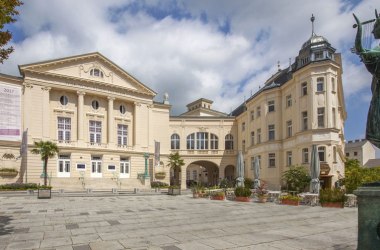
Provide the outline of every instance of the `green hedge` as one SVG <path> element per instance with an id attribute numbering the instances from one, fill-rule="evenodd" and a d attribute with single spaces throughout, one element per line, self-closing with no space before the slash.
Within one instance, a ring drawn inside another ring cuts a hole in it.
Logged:
<path id="1" fill-rule="evenodd" d="M 38 185 L 35 183 L 11 183 L 13 184 L 8 184 L 0 185 L 0 190 L 21 190 L 34 189 L 38 189 Z"/>

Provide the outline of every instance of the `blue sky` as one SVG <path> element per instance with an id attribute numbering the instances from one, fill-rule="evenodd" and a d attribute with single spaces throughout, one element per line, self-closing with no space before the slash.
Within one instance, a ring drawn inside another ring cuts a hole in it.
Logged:
<path id="1" fill-rule="evenodd" d="M 187 104 L 201 97 L 213 100 L 215 109 L 228 113 L 257 90 L 277 69 L 277 60 L 283 69 L 288 66 L 290 57 L 293 62 L 302 45 L 311 35 L 311 13 L 316 17 L 315 32 L 325 37 L 343 56 L 343 82 L 348 118 L 345 124 L 345 132 L 346 140 L 364 138 L 366 118 L 371 95 L 370 91 L 371 77 L 360 62 L 357 56 L 350 52 L 355 37 L 353 12 L 363 21 L 374 17 L 375 7 L 380 8 L 378 1 L 372 0 L 324 0 L 316 1 L 294 0 L 290 1 L 278 0 L 234 0 L 195 0 L 191 1 L 159 0 L 136 1 L 128 0 L 67 0 L 63 1 L 41 0 L 25 1 L 20 10 L 20 15 L 17 22 L 6 27 L 13 32 L 14 37 L 11 43 L 15 50 L 8 61 L 1 65 L 0 72 L 5 74 L 18 75 L 18 65 L 62 57 L 97 51 L 113 61 L 158 93 L 156 100 L 161 102 L 164 93 L 168 92 L 174 115 L 184 112 Z"/>

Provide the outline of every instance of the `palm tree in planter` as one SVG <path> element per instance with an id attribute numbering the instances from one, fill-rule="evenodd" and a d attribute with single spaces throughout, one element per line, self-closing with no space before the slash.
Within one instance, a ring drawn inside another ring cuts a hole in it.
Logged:
<path id="1" fill-rule="evenodd" d="M 177 152 L 170 154 L 168 158 L 169 158 L 169 163 L 166 165 L 174 169 L 174 180 L 173 186 L 169 187 L 169 194 L 175 194 L 174 192 L 178 191 L 177 192 L 177 194 L 180 194 L 180 179 L 181 167 L 185 165 L 184 161 L 181 157 L 178 152 Z"/>
<path id="2" fill-rule="evenodd" d="M 34 154 L 40 154 L 41 156 L 41 160 L 43 160 L 43 172 L 44 182 L 44 186 L 47 187 L 47 169 L 48 159 L 53 157 L 59 152 L 58 147 L 56 144 L 50 141 L 40 141 L 34 143 L 35 148 L 30 151 Z"/>

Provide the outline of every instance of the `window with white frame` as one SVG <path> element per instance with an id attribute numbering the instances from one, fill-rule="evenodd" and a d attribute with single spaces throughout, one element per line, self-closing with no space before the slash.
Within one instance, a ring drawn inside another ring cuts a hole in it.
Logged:
<path id="1" fill-rule="evenodd" d="M 125 158 L 121 157 L 120 160 L 120 176 L 123 177 L 129 177 L 130 175 L 130 162 L 129 158 Z"/>
<path id="2" fill-rule="evenodd" d="M 253 130 L 251 133 L 251 146 L 253 146 L 255 141 L 255 134 Z"/>
<path id="3" fill-rule="evenodd" d="M 287 166 L 291 166 L 292 164 L 292 151 L 287 151 L 286 156 L 287 156 L 286 163 L 287 161 Z"/>
<path id="4" fill-rule="evenodd" d="M 317 79 L 317 92 L 321 92 L 324 91 L 324 78 L 320 77 L 318 78 Z"/>
<path id="5" fill-rule="evenodd" d="M 275 102 L 273 99 L 272 101 L 268 101 L 267 106 L 268 104 L 268 112 L 274 112 L 275 110 Z"/>
<path id="6" fill-rule="evenodd" d="M 225 149 L 228 150 L 232 150 L 234 149 L 233 144 L 233 136 L 231 134 L 227 134 L 225 137 Z"/>
<path id="7" fill-rule="evenodd" d="M 303 82 L 301 85 L 301 96 L 303 96 L 307 95 L 308 91 L 307 86 L 307 82 Z"/>
<path id="8" fill-rule="evenodd" d="M 62 142 L 63 141 L 70 141 L 71 139 L 71 118 L 63 117 L 58 117 L 58 122 L 57 120 L 58 126 L 58 141 Z"/>
<path id="9" fill-rule="evenodd" d="M 286 96 L 286 107 L 291 107 L 292 105 L 292 99 L 291 95 L 287 95 L 289 96 Z"/>
<path id="10" fill-rule="evenodd" d="M 57 176 L 60 177 L 69 177 L 70 171 L 71 160 L 70 159 L 70 155 L 59 155 L 58 158 L 58 172 Z"/>
<path id="11" fill-rule="evenodd" d="M 290 121 L 287 121 L 287 137 L 291 137 L 292 135 L 292 120 L 288 120 Z"/>
<path id="12" fill-rule="evenodd" d="M 197 132 L 196 135 L 196 143 L 197 149 L 208 149 L 208 133 L 206 132 Z"/>
<path id="13" fill-rule="evenodd" d="M 268 140 L 270 141 L 275 140 L 275 125 L 273 124 L 269 125 L 268 126 Z"/>
<path id="14" fill-rule="evenodd" d="M 101 142 L 101 138 L 102 126 L 101 121 L 96 121 L 90 120 L 89 123 L 90 142 L 92 144 L 100 144 Z"/>
<path id="15" fill-rule="evenodd" d="M 118 145 L 127 146 L 128 144 L 128 126 L 123 124 L 118 124 L 118 129 L 117 133 L 118 137 Z"/>
<path id="16" fill-rule="evenodd" d="M 318 107 L 317 112 L 318 128 L 324 128 L 325 126 L 325 108 L 323 107 L 320 108 L 319 109 Z"/>
<path id="17" fill-rule="evenodd" d="M 261 129 L 257 129 L 257 144 L 260 144 L 261 142 Z"/>
<path id="18" fill-rule="evenodd" d="M 102 157 L 100 156 L 92 156 L 91 159 L 91 175 L 96 177 L 100 177 L 102 173 Z"/>
<path id="19" fill-rule="evenodd" d="M 187 149 L 195 149 L 195 133 L 193 133 L 189 135 L 187 137 Z"/>
<path id="20" fill-rule="evenodd" d="M 303 148 L 302 151 L 302 163 L 309 163 L 309 152 L 308 148 Z"/>
<path id="21" fill-rule="evenodd" d="M 256 114 L 257 118 L 261 116 L 261 106 L 258 106 L 256 109 L 256 113 L 257 115 Z"/>
<path id="22" fill-rule="evenodd" d="M 179 135 L 175 133 L 176 134 L 172 134 L 171 137 L 171 149 L 174 150 L 179 150 L 180 148 L 180 137 Z"/>
<path id="23" fill-rule="evenodd" d="M 215 150 L 219 149 L 218 148 L 218 137 L 214 134 L 210 133 L 210 149 Z"/>
<path id="24" fill-rule="evenodd" d="M 255 112 L 253 111 L 250 112 L 251 121 L 254 120 L 255 114 Z"/>
<path id="25" fill-rule="evenodd" d="M 326 160 L 325 156 L 326 154 L 326 147 L 322 146 L 318 147 L 318 153 L 320 162 L 325 162 Z"/>
<path id="26" fill-rule="evenodd" d="M 275 167 L 276 163 L 275 165 L 275 153 L 269 153 L 268 156 L 268 167 L 271 168 Z"/>
<path id="27" fill-rule="evenodd" d="M 302 114 L 302 130 L 307 130 L 308 128 L 308 116 L 307 111 L 303 111 Z"/>

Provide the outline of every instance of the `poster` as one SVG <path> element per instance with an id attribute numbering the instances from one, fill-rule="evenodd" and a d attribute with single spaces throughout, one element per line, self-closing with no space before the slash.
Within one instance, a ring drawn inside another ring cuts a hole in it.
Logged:
<path id="1" fill-rule="evenodd" d="M 5 84 L 0 82 L 0 140 L 6 140 L 17 141 L 21 140 L 21 87 L 19 86 Z"/>

